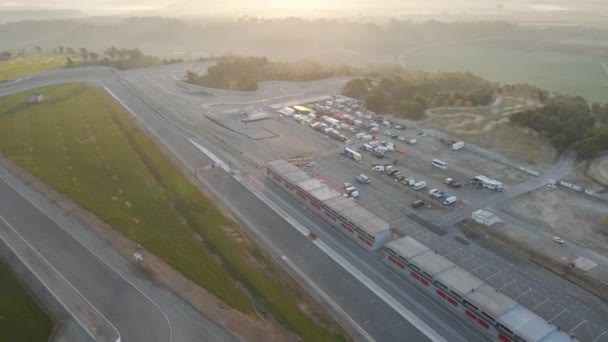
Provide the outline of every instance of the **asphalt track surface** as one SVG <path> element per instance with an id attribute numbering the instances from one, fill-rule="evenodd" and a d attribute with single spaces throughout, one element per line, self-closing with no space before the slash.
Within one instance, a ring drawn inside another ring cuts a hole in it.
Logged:
<path id="1" fill-rule="evenodd" d="M 409 322 L 407 315 L 395 309 L 396 304 L 407 308 L 410 314 L 424 322 L 447 341 L 482 341 L 488 339 L 463 318 L 454 315 L 430 296 L 397 275 L 380 261 L 381 255 L 366 252 L 325 224 L 323 220 L 309 213 L 298 203 L 270 184 L 257 184 L 258 190 L 279 207 L 291 214 L 291 218 L 315 232 L 328 247 L 346 262 L 340 262 L 324 253 L 312 242 L 292 227 L 292 223 L 266 204 L 222 168 L 204 171 L 201 175 L 205 183 L 242 223 L 256 227 L 273 248 L 307 277 L 343 311 L 345 316 L 377 341 L 424 340 L 429 336 Z M 214 162 L 194 147 L 188 139 L 194 139 L 221 157 L 221 152 L 207 142 L 204 130 L 197 130 L 196 119 L 205 103 L 213 103 L 215 99 L 197 96 L 192 89 L 179 88 L 169 82 L 162 85 L 138 71 L 122 73 L 106 68 L 84 68 L 48 72 L 0 86 L 0 96 L 42 86 L 71 82 L 82 82 L 105 88 L 143 124 L 170 153 L 187 167 L 200 167 Z M 139 294 L 105 264 L 97 259 L 82 245 L 72 240 L 56 224 L 51 235 L 48 225 L 36 210 L 13 191 L 5 191 L 0 183 L 0 213 L 29 240 L 41 242 L 40 249 L 56 256 L 50 256 L 99 307 L 101 312 L 117 326 L 124 341 L 167 341 L 167 320 L 149 300 Z M 299 95 L 321 93 L 295 84 L 269 83 L 256 94 L 244 96 L 231 94 L 227 102 L 252 103 L 286 97 L 290 93 Z M 149 69 L 147 74 L 164 75 L 169 78 L 183 73 L 180 66 Z M 365 276 L 365 281 L 349 272 L 345 263 L 354 267 Z M 389 297 L 379 295 L 374 286 L 381 288 Z M 323 86 L 332 86 L 335 80 L 328 80 Z M 56 248 L 46 250 L 43 241 L 50 245 Z M 446 217 L 446 224 L 456 217 Z"/>
<path id="2" fill-rule="evenodd" d="M 35 207 L 5 182 L 0 180 L 0 211 L 3 219 L 0 223 L 14 229 L 39 253 L 102 314 L 119 331 L 122 341 L 169 341 L 171 333 L 166 318 L 157 306 L 83 245 Z"/>

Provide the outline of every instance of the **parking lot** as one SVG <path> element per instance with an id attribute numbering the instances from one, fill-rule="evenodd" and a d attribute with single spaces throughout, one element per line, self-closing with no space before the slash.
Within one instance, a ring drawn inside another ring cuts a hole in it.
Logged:
<path id="1" fill-rule="evenodd" d="M 559 291 L 548 288 L 545 281 L 532 278 L 527 274 L 536 268 L 523 261 L 517 264 L 509 263 L 490 252 L 458 235 L 450 234 L 429 222 L 452 211 L 465 209 L 470 200 L 480 201 L 497 193 L 491 190 L 474 186 L 468 182 L 473 176 L 484 175 L 503 183 L 505 190 L 530 180 L 531 176 L 465 149 L 453 151 L 451 146 L 434 137 L 434 131 L 410 127 L 403 129 L 396 128 L 397 122 L 392 123 L 390 127 L 379 127 L 375 140 L 395 143 L 396 147 L 403 147 L 401 152 L 386 152 L 384 158 L 376 159 L 370 151 L 358 150 L 365 142 L 356 138 L 357 130 L 353 125 L 333 127 L 337 131 L 330 134 L 322 129 L 312 129 L 311 124 L 322 120 L 321 114 L 317 113 L 318 118 L 310 121 L 294 120 L 293 115 L 279 115 L 269 109 L 269 119 L 244 123 L 234 110 L 228 115 L 220 113 L 216 116 L 221 122 L 224 148 L 240 153 L 245 160 L 254 159 L 258 168 L 266 161 L 278 159 L 293 159 L 302 169 L 324 181 L 333 188 L 344 193 L 344 183 L 349 182 L 357 187 L 360 193 L 356 201 L 390 223 L 395 237 L 409 235 L 417 239 L 481 278 L 486 279 L 493 285 L 544 317 L 557 317 L 564 328 L 575 328 L 581 337 L 598 336 L 604 333 L 596 327 L 603 325 L 602 313 L 595 312 L 592 301 L 584 305 L 561 298 Z M 404 178 L 411 177 L 418 181 L 426 181 L 426 188 L 415 190 L 383 172 L 372 171 L 374 164 L 390 164 L 402 174 Z M 457 197 L 458 201 L 450 205 L 443 205 L 435 198 L 429 195 L 429 190 L 436 189 L 449 192 Z M 343 154 L 345 146 L 360 154 L 362 160 L 356 161 Z M 355 176 L 364 174 L 370 177 L 372 183 L 365 185 L 356 184 Z M 444 181 L 448 177 L 460 182 L 462 187 L 456 189 L 448 188 Z M 270 132 L 269 137 L 257 138 L 250 137 L 252 131 Z M 440 159 L 448 165 L 445 169 L 431 165 L 432 159 Z M 555 276 L 551 282 L 557 286 L 567 286 L 567 281 Z M 412 203 L 418 200 L 425 201 L 425 206 L 414 209 Z M 397 138 L 401 136 L 417 140 L 414 145 Z M 372 116 L 365 122 L 370 123 L 376 118 Z M 384 135 L 384 131 L 391 131 L 391 136 Z M 542 278 L 552 277 L 545 274 Z"/>

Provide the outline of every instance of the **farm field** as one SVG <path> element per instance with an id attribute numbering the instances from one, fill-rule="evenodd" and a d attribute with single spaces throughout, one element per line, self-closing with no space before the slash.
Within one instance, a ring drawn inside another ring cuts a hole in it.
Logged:
<path id="1" fill-rule="evenodd" d="M 23 342 L 42 342 L 47 341 L 52 329 L 52 321 L 33 299 L 30 295 L 21 285 L 4 262 L 0 261 L 0 340 L 4 341 Z"/>
<path id="2" fill-rule="evenodd" d="M 44 88 L 0 98 L 0 150 L 9 158 L 49 185 L 63 193 L 154 254 L 237 310 L 258 317 L 250 294 L 289 330 L 310 341 L 342 340 L 343 337 L 329 332 L 337 330 L 301 293 L 300 289 L 292 286 L 266 255 L 225 218 L 209 199 L 205 197 L 135 124 L 125 112 L 103 90 L 78 84 L 69 84 Z M 43 92 L 46 98 L 41 104 L 25 105 L 27 95 L 36 92 Z"/>
<path id="3" fill-rule="evenodd" d="M 2 62 L 0 62 L 0 80 L 8 80 L 35 73 L 45 71 L 62 68 L 65 64 L 65 60 L 66 56 L 62 55 L 29 55 L 31 56 L 21 57 Z"/>
<path id="4" fill-rule="evenodd" d="M 516 51 L 497 48 L 457 45 L 451 46 L 424 49 L 413 52 L 407 58 L 407 64 L 413 68 L 431 71 L 469 71 L 485 78 L 505 84 L 524 83 L 530 83 L 540 87 L 566 94 L 580 95 L 591 101 L 608 102 L 608 74 L 601 65 L 602 60 L 597 57 L 563 53 L 534 51 L 535 52 Z"/>

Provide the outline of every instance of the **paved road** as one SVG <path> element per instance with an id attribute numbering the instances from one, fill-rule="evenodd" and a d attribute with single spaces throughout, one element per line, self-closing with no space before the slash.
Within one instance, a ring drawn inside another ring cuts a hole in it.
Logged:
<path id="1" fill-rule="evenodd" d="M 0 179 L 0 215 L 3 219 L 0 223 L 18 232 L 37 251 L 106 318 L 117 328 L 123 341 L 170 341 L 171 332 L 168 321 L 158 307 L 88 249 L 24 198 L 4 181 Z"/>
<path id="2" fill-rule="evenodd" d="M 221 96 L 196 94 L 202 89 L 196 88 L 181 89 L 175 81 L 184 71 L 184 65 L 178 65 L 152 69 L 133 71 L 122 74 L 103 68 L 93 68 L 69 70 L 69 81 L 82 81 L 105 86 L 118 96 L 174 155 L 186 165 L 191 167 L 207 165 L 209 161 L 193 148 L 186 138 L 203 138 L 203 144 L 228 160 L 235 157 L 226 153 L 227 147 L 220 151 L 204 141 L 218 135 L 233 136 L 202 120 L 201 108 L 205 105 L 235 102 L 243 104 L 285 99 L 301 96 L 298 86 L 271 84 L 256 95 L 244 100 L 239 95 Z M 382 300 L 359 281 L 354 279 L 338 264 L 309 245 L 307 240 L 297 234 L 287 236 L 289 224 L 276 217 L 275 212 L 238 187 L 233 178 L 217 169 L 218 174 L 204 174 L 208 184 L 228 194 L 230 201 L 239 204 L 232 209 L 240 213 L 251 225 L 263 228 L 263 236 L 291 260 L 324 291 L 331 296 L 354 322 L 378 340 L 392 340 L 406 335 L 414 339 L 422 336 L 420 332 L 407 323 L 387 302 Z M 445 308 L 430 302 L 406 281 L 392 273 L 376 256 L 368 254 L 331 229 L 326 229 L 323 221 L 301 212 L 296 203 L 290 203 L 290 199 L 268 187 L 263 189 L 268 196 L 285 208 L 307 226 L 315 229 L 332 248 L 363 272 L 367 277 L 387 291 L 399 302 L 424 319 L 448 340 L 483 340 L 476 330 L 472 330 L 457 317 L 445 312 Z M 0 95 L 65 80 L 60 72 L 51 72 L 0 88 Z M 312 84 L 305 91 L 321 92 L 343 81 L 329 81 L 318 89 Z M 565 171 L 569 166 L 567 160 L 555 169 Z M 461 212 L 447 219 L 447 223 L 467 212 Z M 502 198 L 495 198 L 497 204 Z"/>
<path id="3" fill-rule="evenodd" d="M 473 211 L 496 205 L 507 200 L 517 197 L 527 192 L 535 190 L 548 184 L 549 179 L 561 179 L 571 172 L 576 162 L 576 151 L 572 148 L 568 148 L 561 157 L 557 164 L 547 170 L 545 170 L 541 176 L 532 179 L 509 188 L 502 192 L 498 192 L 489 196 L 474 199 L 466 206 L 462 208 L 454 210 L 447 214 L 433 221 L 434 224 L 447 229 L 463 219 L 469 216 Z"/>

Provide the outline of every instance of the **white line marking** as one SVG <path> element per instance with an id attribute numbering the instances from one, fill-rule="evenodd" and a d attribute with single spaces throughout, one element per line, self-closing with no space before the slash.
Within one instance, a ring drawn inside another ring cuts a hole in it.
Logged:
<path id="1" fill-rule="evenodd" d="M 21 235 L 4 217 L 0 215 L 0 219 L 24 241 L 40 258 L 68 284 L 88 305 L 92 308 L 113 328 L 117 335 L 116 342 L 120 342 L 121 340 L 120 334 L 118 330 L 101 312 L 80 293 L 73 284 L 68 281 L 42 254 Z"/>
<path id="2" fill-rule="evenodd" d="M 311 241 L 336 262 L 397 312 L 430 339 L 434 341 L 448 341 L 439 334 L 422 320 L 414 314 L 378 285 L 323 242 L 318 240 Z M 309 230 L 302 226 L 294 219 L 263 194 L 251 187 L 245 182 L 239 179 L 241 177 L 235 176 L 233 177 L 270 207 L 302 234 L 306 236 L 309 234 Z M 223 164 L 219 158 L 207 149 L 190 139 L 187 139 L 197 148 L 215 162 L 219 164 Z"/>
<path id="3" fill-rule="evenodd" d="M 6 184 L 12 188 L 23 198 L 30 203 L 35 207 L 58 226 L 78 242 L 107 266 L 124 280 L 128 283 L 137 291 L 141 294 L 147 299 L 154 305 L 158 308 L 165 318 L 168 324 L 169 330 L 169 342 L 173 341 L 172 340 L 172 327 L 167 315 L 158 304 L 154 301 L 138 288 L 124 276 L 112 266 L 102 258 L 94 251 L 85 244 L 79 239 L 57 222 L 51 217 L 41 208 L 35 203 L 29 199 L 22 193 L 12 185 L 2 176 L 0 176 L 0 179 L 4 180 Z"/>

